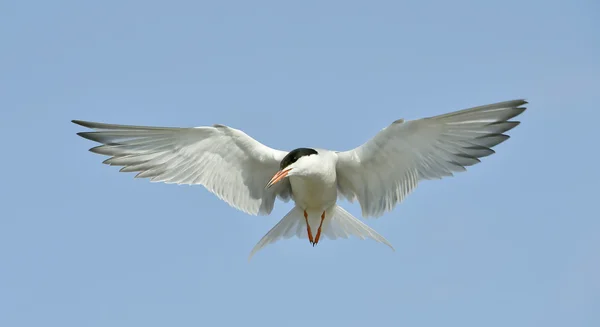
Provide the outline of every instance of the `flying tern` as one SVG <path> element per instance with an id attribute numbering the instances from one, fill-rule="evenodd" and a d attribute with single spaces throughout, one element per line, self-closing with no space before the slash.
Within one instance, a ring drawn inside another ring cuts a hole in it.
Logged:
<path id="1" fill-rule="evenodd" d="M 136 178 L 148 178 L 153 182 L 202 185 L 231 206 L 250 215 L 269 215 L 272 211 L 276 197 L 285 202 L 293 200 L 295 205 L 274 227 L 267 232 L 251 251 L 249 258 L 262 248 L 281 239 L 295 236 L 308 239 L 313 246 L 324 237 L 334 240 L 352 235 L 362 239 L 369 238 L 393 248 L 386 239 L 337 204 L 338 199 L 358 200 L 364 217 L 379 217 L 392 210 L 423 180 L 440 179 L 480 162 L 479 158 L 494 154 L 493 147 L 510 138 L 505 133 L 520 124 L 510 120 L 525 111 L 526 100 L 512 100 L 457 111 L 436 116 L 413 120 L 396 120 L 365 143 L 349 151 L 333 151 L 316 148 L 299 148 L 288 152 L 270 148 L 237 129 L 223 125 L 184 128 L 119 125 L 76 120 L 71 122 L 95 130 L 77 133 L 82 137 L 100 143 L 89 151 L 110 157 L 103 163 L 121 167 L 121 172 L 137 172 Z"/>

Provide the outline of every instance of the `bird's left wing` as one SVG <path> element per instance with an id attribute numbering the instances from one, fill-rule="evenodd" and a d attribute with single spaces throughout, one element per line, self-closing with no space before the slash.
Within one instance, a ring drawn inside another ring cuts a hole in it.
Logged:
<path id="1" fill-rule="evenodd" d="M 433 117 L 404 122 L 400 119 L 384 129 L 364 144 L 352 150 L 338 153 L 338 160 L 336 169 L 339 193 L 351 202 L 357 198 L 361 206 L 363 217 L 378 217 L 391 210 L 407 196 L 417 185 L 419 181 L 426 179 L 440 179 L 446 176 L 452 176 L 454 172 L 464 171 L 466 167 L 480 162 L 479 158 L 495 153 L 491 148 L 510 138 L 503 133 L 517 126 L 519 122 L 508 120 L 524 112 L 525 108 L 521 106 L 528 102 L 521 100 L 514 100 L 472 108 Z"/>
<path id="2" fill-rule="evenodd" d="M 262 144 L 239 130 L 221 125 L 190 128 L 155 127 L 108 124 L 74 120 L 73 123 L 96 130 L 77 134 L 83 137 L 103 144 L 89 150 L 96 153 L 110 157 L 103 163 L 122 167 L 121 172 L 139 172 L 135 177 L 148 178 L 154 182 L 160 182 L 182 184 L 200 184 L 233 207 L 252 215 L 265 215 L 271 213 L 276 196 L 287 202 L 290 198 L 291 192 L 289 181 L 285 180 L 271 188 L 265 190 L 265 186 L 279 169 L 279 164 L 287 152 L 276 150 Z"/>

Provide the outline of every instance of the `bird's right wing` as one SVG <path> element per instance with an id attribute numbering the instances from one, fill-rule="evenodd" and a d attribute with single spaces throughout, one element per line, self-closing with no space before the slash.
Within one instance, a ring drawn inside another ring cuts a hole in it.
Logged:
<path id="1" fill-rule="evenodd" d="M 78 133 L 79 136 L 104 144 L 90 149 L 90 151 L 111 157 L 103 162 L 110 165 L 123 166 L 121 172 L 139 172 L 135 177 L 148 178 L 154 182 L 160 182 L 182 184 L 200 184 L 233 207 L 252 215 L 268 215 L 272 211 L 276 197 L 288 202 L 292 193 L 288 179 L 283 181 L 266 190 L 266 185 L 279 168 L 279 163 L 288 152 L 276 150 L 262 144 L 241 131 L 227 126 L 217 125 L 210 127 L 182 128 L 138 126 L 107 124 L 74 120 L 73 122 L 96 131 Z"/>
<path id="2" fill-rule="evenodd" d="M 491 148 L 510 138 L 503 133 L 517 126 L 519 122 L 508 120 L 524 112 L 525 108 L 521 106 L 528 102 L 521 100 L 514 100 L 457 111 L 438 116 L 409 121 L 398 120 L 384 129 L 364 144 L 350 151 L 338 152 L 337 173 L 339 194 L 351 201 L 357 198 L 361 206 L 363 217 L 377 217 L 392 209 L 414 190 L 419 181 L 426 179 L 439 179 L 446 176 L 452 176 L 454 172 L 464 171 L 466 167 L 480 162 L 479 158 L 495 153 Z"/>

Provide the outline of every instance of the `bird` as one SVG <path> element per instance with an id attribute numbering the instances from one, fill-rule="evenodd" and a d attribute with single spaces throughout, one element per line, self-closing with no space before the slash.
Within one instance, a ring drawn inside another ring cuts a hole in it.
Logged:
<path id="1" fill-rule="evenodd" d="M 90 130 L 76 134 L 99 144 L 88 151 L 110 157 L 102 162 L 111 166 L 119 166 L 121 172 L 136 172 L 135 178 L 147 178 L 152 182 L 161 182 L 170 184 L 201 185 L 233 208 L 254 216 L 271 214 L 276 199 L 285 202 L 294 201 L 294 207 L 262 237 L 250 252 L 249 259 L 257 252 L 269 244 L 295 236 L 301 239 L 307 239 L 313 247 L 324 238 L 332 240 L 353 236 L 362 239 L 370 239 L 394 249 L 389 241 L 339 205 L 338 200 L 358 201 L 363 218 L 377 218 L 391 211 L 409 195 L 423 180 L 438 180 L 463 171 L 495 152 L 492 148 L 510 138 L 506 133 L 521 123 L 511 119 L 523 113 L 527 102 L 523 98 L 464 109 L 444 114 L 411 120 L 398 119 L 379 131 L 370 139 L 351 150 L 341 151 L 302 147 L 288 152 L 269 147 L 251 137 L 241 130 L 220 124 L 196 127 L 160 127 L 110 124 L 78 120 L 71 121 Z"/>

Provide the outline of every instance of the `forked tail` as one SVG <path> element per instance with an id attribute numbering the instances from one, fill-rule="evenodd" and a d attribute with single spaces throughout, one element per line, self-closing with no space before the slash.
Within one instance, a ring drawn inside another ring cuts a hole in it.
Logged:
<path id="1" fill-rule="evenodd" d="M 334 240 L 338 238 L 348 238 L 351 234 L 362 239 L 370 238 L 389 247 L 394 250 L 393 246 L 382 236 L 338 205 L 335 205 L 326 211 L 321 233 L 329 239 Z M 288 239 L 294 236 L 302 238 L 308 239 L 308 235 L 304 211 L 300 208 L 296 206 L 285 215 L 255 246 L 252 250 L 249 256 L 249 261 L 253 255 L 264 247 L 281 239 Z M 308 221 L 314 233 L 319 225 L 321 214 L 320 212 L 308 212 Z"/>

